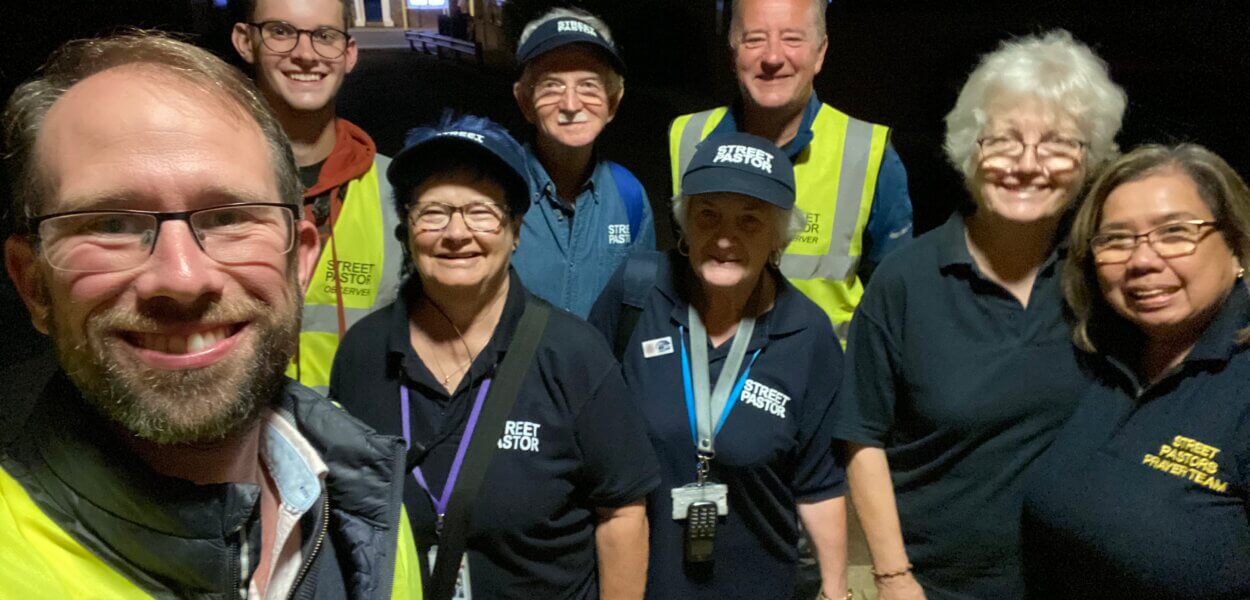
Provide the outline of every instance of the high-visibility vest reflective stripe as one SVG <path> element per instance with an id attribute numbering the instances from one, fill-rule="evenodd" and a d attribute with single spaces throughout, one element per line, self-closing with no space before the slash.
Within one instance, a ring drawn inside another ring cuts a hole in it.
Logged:
<path id="1" fill-rule="evenodd" d="M 106 563 L 74 539 L 59 525 L 44 513 L 22 486 L 5 471 L 0 468 L 0 596 L 7 598 L 60 598 L 78 600 L 145 599 L 153 597 Z M 391 599 L 396 600 L 422 600 L 422 576 L 416 549 L 405 508 L 401 507 Z M 169 590 L 157 587 L 153 593 L 168 595 Z"/>
<path id="2" fill-rule="evenodd" d="M 287 375 L 322 393 L 328 390 L 331 366 L 340 338 L 335 277 L 339 279 L 347 328 L 396 297 L 404 253 L 393 232 L 400 223 L 391 205 L 392 188 L 382 175 L 391 159 L 378 155 L 371 170 L 363 176 L 350 182 L 331 238 L 323 250 L 304 298 L 298 365 L 292 363 L 287 370 Z"/>
<path id="3" fill-rule="evenodd" d="M 823 103 L 812 122 L 813 140 L 797 157 L 794 164 L 797 193 L 796 205 L 807 215 L 807 226 L 789 245 L 782 257 L 781 270 L 793 284 L 826 312 L 840 338 L 845 341 L 846 329 L 864 290 L 857 274 L 863 244 L 863 234 L 870 212 L 889 131 L 887 127 L 855 119 Z M 680 193 L 680 176 L 693 155 L 696 146 L 714 130 L 728 112 L 727 106 L 679 117 L 670 126 L 670 155 L 674 195 Z"/>
<path id="4" fill-rule="evenodd" d="M 40 509 L 21 485 L 6 472 L 0 468 L 0 589 L 5 597 L 20 598 L 123 599 L 152 597 L 147 593 L 75 540 Z"/>

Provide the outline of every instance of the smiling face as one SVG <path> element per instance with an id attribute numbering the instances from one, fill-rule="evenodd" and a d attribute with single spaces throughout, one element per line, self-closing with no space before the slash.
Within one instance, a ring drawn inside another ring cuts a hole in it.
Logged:
<path id="1" fill-rule="evenodd" d="M 736 74 L 743 99 L 754 107 L 766 109 L 800 110 L 807 101 L 813 91 L 813 78 L 820 72 L 828 40 L 819 35 L 814 21 L 816 13 L 811 0 L 743 0 L 739 6 L 741 31 L 732 33 L 736 38 L 731 40 L 734 56 Z"/>
<path id="2" fill-rule="evenodd" d="M 430 176 L 412 192 L 413 201 L 409 208 L 409 249 L 426 293 L 458 295 L 475 293 L 483 289 L 495 287 L 507 278 L 511 254 L 517 239 L 519 220 L 505 218 L 496 232 L 478 232 L 469 228 L 461 214 L 453 213 L 445 228 L 438 231 L 423 230 L 414 217 L 429 203 L 439 203 L 454 207 L 475 203 L 494 203 L 500 213 L 507 215 L 504 188 L 492 179 L 465 170 Z"/>
<path id="3" fill-rule="evenodd" d="M 1086 175 L 1082 153 L 1078 152 L 1075 159 L 1058 160 L 1038 155 L 1037 143 L 1056 140 L 1083 140 L 1074 120 L 1030 98 L 1006 98 L 987 106 L 987 121 L 980 140 L 1009 139 L 1021 141 L 1026 146 L 1018 156 L 990 156 L 982 145 L 978 150 L 979 161 L 970 186 L 977 203 L 977 216 L 1016 223 L 1032 223 L 1044 221 L 1057 221 L 1079 191 Z"/>
<path id="4" fill-rule="evenodd" d="M 318 248 L 315 230 L 303 221 L 296 225 L 296 249 L 289 255 L 258 256 L 244 264 L 223 265 L 209 258 L 198 246 L 185 221 L 164 222 L 151 255 L 142 265 L 119 272 L 85 273 L 55 270 L 45 262 L 28 239 L 10 238 L 8 267 L 38 327 L 52 336 L 62 365 L 90 403 L 136 435 L 162 444 L 219 439 L 251 422 L 262 407 L 274 401 L 297 338 L 300 301 L 296 278 L 306 282 Z M 153 68 L 129 66 L 104 71 L 75 85 L 49 109 L 34 152 L 51 188 L 39 212 L 49 214 L 90 208 L 181 211 L 240 202 L 278 202 L 280 197 L 268 148 L 258 126 L 248 117 L 185 82 Z"/>
<path id="5" fill-rule="evenodd" d="M 1219 308 L 1235 282 L 1240 265 L 1223 235 L 1216 229 L 1209 229 L 1191 255 L 1163 259 L 1142 239 L 1126 263 L 1097 265 L 1098 283 L 1106 301 L 1118 314 L 1139 328 L 1151 344 L 1185 348 L 1192 346 Z M 1174 221 L 1215 219 L 1211 209 L 1201 197 L 1192 179 L 1174 171 L 1163 172 L 1124 184 L 1112 191 L 1103 205 L 1097 233 L 1121 232 L 1137 234 Z"/>
<path id="6" fill-rule="evenodd" d="M 691 267 L 707 292 L 723 291 L 737 294 L 748 293 L 753 290 L 771 254 L 778 246 L 776 222 L 778 208 L 760 200 L 739 194 L 720 192 L 695 195 L 688 200 L 685 237 L 689 246 L 689 259 Z"/>
<path id="7" fill-rule="evenodd" d="M 614 119 L 623 91 L 612 84 L 615 78 L 611 68 L 595 49 L 586 44 L 570 44 L 542 54 L 526 67 L 526 76 L 514 86 L 514 94 L 525 119 L 536 126 L 540 139 L 569 148 L 582 148 L 593 144 L 608 123 Z M 563 87 L 562 93 L 543 92 Z"/>
<path id="8" fill-rule="evenodd" d="M 299 33 L 297 45 L 288 52 L 274 52 L 262 43 L 260 30 L 245 23 L 237 23 L 232 33 L 234 46 L 242 58 L 254 67 L 256 83 L 269 102 L 280 115 L 286 111 L 311 112 L 333 109 L 333 103 L 346 75 L 353 69 L 357 59 L 357 48 L 354 40 L 348 39 L 346 50 L 342 56 L 332 59 L 325 58 L 315 51 L 310 36 Z M 340 0 L 257 0 L 251 22 L 284 21 L 298 29 L 315 30 L 319 27 L 344 28 L 343 6 Z"/>

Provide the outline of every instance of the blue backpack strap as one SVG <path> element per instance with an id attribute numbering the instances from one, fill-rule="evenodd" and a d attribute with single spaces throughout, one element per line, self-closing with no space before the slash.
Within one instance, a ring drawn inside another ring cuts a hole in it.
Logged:
<path id="1" fill-rule="evenodd" d="M 613 351 L 618 361 L 622 360 L 639 318 L 645 306 L 646 301 L 655 285 L 656 278 L 658 273 L 660 253 L 655 251 L 637 251 L 630 254 L 626 260 L 623 275 L 623 292 L 621 309 L 613 342 Z"/>
<path id="2" fill-rule="evenodd" d="M 612 175 L 626 212 L 628 220 L 631 243 L 638 239 L 638 230 L 642 220 L 644 197 L 644 193 L 642 185 L 636 177 L 627 169 L 618 163 L 606 161 Z"/>

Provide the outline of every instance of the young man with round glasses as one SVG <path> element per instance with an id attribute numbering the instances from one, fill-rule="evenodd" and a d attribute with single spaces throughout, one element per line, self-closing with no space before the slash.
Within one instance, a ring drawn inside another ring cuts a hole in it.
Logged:
<path id="1" fill-rule="evenodd" d="M 389 184 L 381 176 L 391 160 L 377 153 L 373 140 L 357 126 L 337 116 L 334 103 L 346 75 L 356 66 L 357 45 L 346 30 L 352 19 L 352 2 L 343 0 L 249 0 L 247 7 L 247 22 L 236 23 L 231 38 L 241 58 L 253 67 L 254 79 L 281 122 L 291 144 L 305 189 L 303 216 L 317 225 L 323 250 L 306 294 L 299 350 L 287 374 L 320 391 L 328 390 L 330 366 L 342 335 L 356 321 L 394 298 L 402 261 L 402 248 L 392 235 L 400 221 L 384 204 L 392 196 Z"/>
<path id="2" fill-rule="evenodd" d="M 519 245 L 512 263 L 530 291 L 556 305 L 584 318 L 614 271 L 635 248 L 654 249 L 655 239 L 652 215 L 647 196 L 638 180 L 621 165 L 605 160 L 595 152 L 595 141 L 615 116 L 624 92 L 624 63 L 606 25 L 598 17 L 577 9 L 554 8 L 526 25 L 520 35 L 516 57 L 523 70 L 513 89 L 520 111 L 534 127 L 533 141 L 527 146 L 531 204 L 524 217 Z"/>

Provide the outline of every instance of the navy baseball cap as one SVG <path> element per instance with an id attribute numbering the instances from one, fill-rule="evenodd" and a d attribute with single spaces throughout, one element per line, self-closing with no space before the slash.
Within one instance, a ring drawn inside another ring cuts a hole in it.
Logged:
<path id="1" fill-rule="evenodd" d="M 780 149 L 764 138 L 744 133 L 735 133 L 712 135 L 699 144 L 682 178 L 681 192 L 687 197 L 699 194 L 718 192 L 738 193 L 755 198 L 789 211 L 795 204 L 795 183 L 792 163 Z"/>
<path id="2" fill-rule="evenodd" d="M 600 49 L 614 69 L 621 74 L 625 74 L 625 64 L 615 44 L 605 39 L 595 27 L 583 20 L 571 17 L 558 17 L 550 20 L 538 26 L 517 50 L 516 57 L 517 63 L 523 66 L 544 53 L 572 43 L 586 43 Z"/>
<path id="3" fill-rule="evenodd" d="M 482 159 L 492 162 L 504 179 L 500 184 L 504 187 L 510 213 L 515 217 L 523 216 L 529 206 L 528 167 L 524 149 L 503 127 L 487 118 L 473 115 L 454 116 L 445 115 L 438 125 L 411 129 L 406 137 L 403 149 L 394 156 L 386 172 L 386 176 L 396 192 L 396 205 L 401 214 L 411 199 L 406 196 L 426 178 L 433 174 L 426 164 L 432 158 L 444 156 L 449 152 L 466 151 L 480 155 Z"/>

